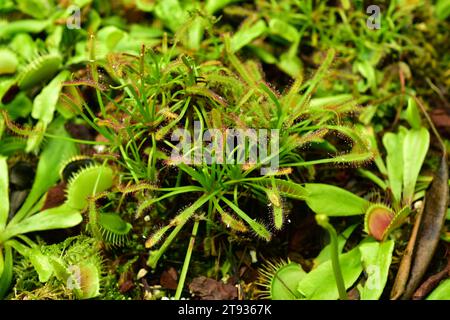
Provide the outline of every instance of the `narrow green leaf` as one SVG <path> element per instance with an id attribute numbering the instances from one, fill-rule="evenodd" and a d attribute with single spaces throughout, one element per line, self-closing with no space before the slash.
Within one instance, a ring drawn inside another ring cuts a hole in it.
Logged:
<path id="1" fill-rule="evenodd" d="M 309 108 L 323 108 L 328 106 L 328 107 L 342 104 L 350 102 L 354 100 L 354 99 L 353 95 L 349 94 L 338 94 L 330 96 L 322 97 L 311 99 L 309 106 Z"/>

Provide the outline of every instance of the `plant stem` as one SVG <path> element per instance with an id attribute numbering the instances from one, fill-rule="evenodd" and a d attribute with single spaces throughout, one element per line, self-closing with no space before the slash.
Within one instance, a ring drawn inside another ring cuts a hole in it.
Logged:
<path id="1" fill-rule="evenodd" d="M 332 225 L 328 221 L 328 216 L 321 214 L 316 216 L 316 220 L 318 224 L 329 232 L 331 244 L 331 259 L 332 265 L 337 287 L 338 288 L 339 296 L 341 300 L 348 300 L 348 296 L 346 290 L 340 266 L 339 259 L 338 239 L 336 231 Z"/>
<path id="2" fill-rule="evenodd" d="M 184 285 L 186 277 L 190 262 L 191 257 L 195 242 L 195 239 L 198 229 L 200 219 L 195 219 L 194 225 L 193 227 L 191 236 L 188 248 L 180 276 L 180 279 L 176 290 L 175 299 L 178 300 L 180 299 L 181 295 Z"/>

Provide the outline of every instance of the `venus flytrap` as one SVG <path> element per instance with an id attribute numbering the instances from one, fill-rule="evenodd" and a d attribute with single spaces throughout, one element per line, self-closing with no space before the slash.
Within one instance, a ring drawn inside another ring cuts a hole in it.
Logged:
<path id="1" fill-rule="evenodd" d="M 381 294 L 386 283 L 394 246 L 394 240 L 388 240 L 389 234 L 403 223 L 413 209 L 412 201 L 417 198 L 414 194 L 419 173 L 429 145 L 429 134 L 425 128 L 419 126 L 420 122 L 412 109 L 410 102 L 407 110 L 408 114 L 407 118 L 413 128 L 409 130 L 403 127 L 398 134 L 388 133 L 384 136 L 383 141 L 387 150 L 386 165 L 376 151 L 376 164 L 388 180 L 376 184 L 386 188 L 385 192 L 392 192 L 392 207 L 379 203 L 372 203 L 356 196 L 345 190 L 332 186 L 317 184 L 306 184 L 300 188 L 294 184 L 279 181 L 280 193 L 286 190 L 286 194 L 305 200 L 309 207 L 318 214 L 324 214 L 328 216 L 341 216 L 365 213 L 365 231 L 375 239 L 382 242 L 375 242 L 369 239 L 362 242 L 359 246 L 361 253 L 361 262 L 366 271 L 367 277 L 366 283 L 358 286 L 362 299 L 378 299 Z M 299 289 L 303 295 L 308 292 L 306 288 L 313 289 L 300 282 Z M 311 291 L 314 298 L 329 296 L 325 293 Z M 333 269 L 338 275 L 340 267 L 336 268 L 336 258 Z M 413 149 L 419 152 L 418 161 L 412 160 L 417 158 Z M 315 279 L 315 274 L 320 272 L 312 270 L 311 277 Z M 315 191 L 320 197 L 314 198 Z M 372 144 L 371 148 L 376 148 L 376 144 Z M 334 236 L 335 249 L 337 242 Z M 341 298 L 343 292 L 341 284 Z M 379 181 L 379 178 L 371 180 Z M 370 178 L 373 176 L 365 175 Z"/>
<path id="2" fill-rule="evenodd" d="M 13 260 L 11 251 L 14 246 L 10 241 L 18 237 L 25 240 L 28 244 L 33 242 L 22 235 L 30 232 L 72 227 L 80 223 L 82 219 L 80 212 L 78 210 L 65 205 L 41 211 L 40 208 L 43 204 L 40 200 L 49 187 L 53 185 L 59 178 L 54 169 L 61 165 L 61 162 L 76 151 L 75 146 L 59 140 L 51 140 L 43 151 L 37 170 L 34 182 L 29 194 L 24 203 L 12 219 L 8 220 L 9 210 L 9 197 L 8 172 L 5 157 L 0 158 L 0 174 L 1 180 L 0 193 L 2 205 L 0 211 L 0 243 L 2 247 L 0 260 L 4 263 L 1 269 L 2 273 L 0 277 L 1 284 L 1 289 L 0 293 L 3 298 L 9 288 L 12 277 L 12 272 Z M 66 134 L 62 126 L 62 122 L 58 121 L 51 126 L 51 131 L 60 135 Z"/>
<path id="3" fill-rule="evenodd" d="M 104 266 L 103 259 L 100 255 L 98 243 L 94 239 L 79 235 L 81 236 L 69 238 L 61 243 L 53 245 L 42 245 L 30 244 L 31 248 L 14 239 L 12 243 L 15 249 L 29 261 L 34 267 L 38 275 L 40 282 L 44 282 L 50 291 L 55 291 L 56 298 L 63 299 L 89 299 L 97 297 L 101 294 L 101 288 L 104 283 Z M 34 287 L 28 283 L 27 291 Z M 16 287 L 20 285 L 20 280 L 16 282 Z M 56 289 L 65 289 L 61 292 Z"/>
<path id="4" fill-rule="evenodd" d="M 338 236 L 333 232 L 334 228 L 327 222 L 328 218 L 324 215 L 317 215 L 318 224 L 325 226 L 331 231 L 330 237 L 331 243 L 322 249 L 314 261 L 314 266 L 310 272 L 305 272 L 299 264 L 292 262 L 273 263 L 269 261 L 259 270 L 260 277 L 258 283 L 262 287 L 261 296 L 263 298 L 290 300 L 304 299 L 319 300 L 325 300 L 346 299 L 348 287 L 357 286 L 361 300 L 374 300 L 379 299 L 387 282 L 394 246 L 394 240 L 379 242 L 369 238 L 363 240 L 356 246 L 347 252 L 342 252 L 349 235 L 353 232 L 355 226 L 350 227 Z M 361 277 L 363 271 L 365 276 Z"/>
<path id="5" fill-rule="evenodd" d="M 21 207 L 8 222 L 9 207 L 8 202 L 8 171 L 6 165 L 6 158 L 0 158 L 1 179 L 0 196 L 4 198 L 0 210 L 0 242 L 5 248 L 5 259 L 11 259 L 9 251 L 12 247 L 24 256 L 32 256 L 37 259 L 36 253 L 31 252 L 36 246 L 32 240 L 23 235 L 31 232 L 72 227 L 82 222 L 81 212 L 87 208 L 89 197 L 109 189 L 112 185 L 113 173 L 112 169 L 104 165 L 98 165 L 85 159 L 72 158 L 76 151 L 75 143 L 60 138 L 67 136 L 63 126 L 63 121 L 59 117 L 50 126 L 50 132 L 55 134 L 57 138 L 52 138 L 43 150 L 36 172 L 35 180 L 28 196 Z M 92 221 L 99 228 L 104 239 L 114 245 L 122 245 L 126 236 L 131 229 L 131 225 L 125 222 L 116 214 L 100 213 L 98 220 Z M 58 168 L 60 168 L 63 178 L 68 179 L 66 200 L 62 205 L 53 208 L 42 210 L 45 198 L 45 192 L 59 179 Z M 13 261 L 7 260 L 1 278 L 4 285 L 2 295 L 6 294 L 11 279 L 9 267 Z M 39 261 L 33 259 L 35 267 L 44 283 L 48 278 L 48 268 L 41 265 Z M 80 266 L 84 271 L 89 273 L 90 266 Z M 43 256 L 41 262 L 50 263 Z M 25 245 L 17 240 L 25 241 Z"/>

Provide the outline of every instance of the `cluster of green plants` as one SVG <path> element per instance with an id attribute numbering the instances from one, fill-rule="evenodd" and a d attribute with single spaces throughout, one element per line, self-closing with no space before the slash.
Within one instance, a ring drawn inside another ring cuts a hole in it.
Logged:
<path id="1" fill-rule="evenodd" d="M 237 248 L 258 248 L 257 257 L 269 260 L 260 266 L 259 296 L 253 285 L 246 296 L 279 299 L 348 299 L 348 291 L 356 288 L 360 300 L 387 297 L 410 299 L 422 282 L 440 240 L 450 241 L 444 220 L 448 219 L 448 139 L 442 138 L 427 113 L 437 103 L 446 104 L 445 88 L 449 86 L 448 19 L 450 8 L 447 1 L 392 1 L 380 4 L 382 12 L 381 29 L 373 30 L 366 26 L 365 4 L 361 1 L 262 1 L 216 0 L 200 1 L 8 0 L 0 4 L 0 88 L 0 296 L 19 299 L 159 298 L 166 294 L 178 299 L 187 292 L 186 279 L 205 274 L 214 278 L 229 278 L 240 263 L 232 252 Z M 297 261 L 284 261 L 287 251 L 279 252 L 276 263 L 262 249 L 280 238 L 294 216 L 304 215 L 303 209 L 315 214 L 317 224 L 329 234 L 329 241 L 306 268 Z M 255 163 L 241 163 L 235 159 L 249 157 L 249 149 L 224 150 L 221 139 L 212 138 L 208 147 L 201 139 L 207 130 L 223 134 L 232 129 L 276 130 L 278 147 Z M 176 260 L 179 276 L 176 291 L 133 292 L 128 296 L 119 290 L 119 277 L 138 267 L 151 270 L 150 278 L 165 268 Z M 191 162 L 198 155 L 218 159 L 211 148 L 230 154 L 225 163 Z M 450 298 L 450 283 L 446 279 L 428 296 L 432 299 Z M 67 228 L 67 234 L 55 244 L 47 244 L 46 231 Z M 335 179 L 337 170 L 346 170 L 357 182 L 353 186 Z M 117 256 L 121 264 L 120 273 L 107 274 Z M 275 157 L 279 164 L 274 170 L 261 171 Z M 79 11 L 79 26 L 73 24 L 73 8 Z M 393 262 L 400 259 L 403 252 L 403 262 L 393 270 Z M 193 141 L 177 134 L 182 129 Z"/>

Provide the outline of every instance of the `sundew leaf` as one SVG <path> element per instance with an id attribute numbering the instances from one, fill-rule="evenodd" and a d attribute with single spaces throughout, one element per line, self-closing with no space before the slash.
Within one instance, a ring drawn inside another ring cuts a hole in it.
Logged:
<path id="1" fill-rule="evenodd" d="M 425 300 L 450 300 L 450 279 L 446 279 L 441 282 L 438 287 L 433 290 L 428 296 Z"/>
<path id="2" fill-rule="evenodd" d="M 274 183 L 277 188 L 279 193 L 284 196 L 290 198 L 294 199 L 303 200 L 307 197 L 307 192 L 305 188 L 298 184 L 291 181 L 289 181 L 278 179 L 273 179 Z M 271 180 L 266 185 L 270 185 Z"/>
<path id="3" fill-rule="evenodd" d="M 271 237 L 270 233 L 265 226 L 255 220 L 251 218 L 236 205 L 232 202 L 224 197 L 220 199 L 225 202 L 240 218 L 247 222 L 254 232 L 260 237 L 266 240 L 266 241 L 270 241 Z"/>
<path id="4" fill-rule="evenodd" d="M 328 216 L 347 216 L 363 214 L 369 206 L 369 202 L 366 200 L 344 189 L 331 185 L 310 183 L 303 186 L 307 192 L 307 196 L 305 200 L 308 206 L 317 214 L 324 214 Z"/>
<path id="5" fill-rule="evenodd" d="M 403 174 L 403 153 L 401 152 L 403 143 L 403 135 L 400 133 L 395 134 L 393 133 L 386 133 L 383 137 L 382 141 L 385 148 L 387 152 L 386 161 L 387 173 L 388 171 L 389 184 L 394 200 L 398 203 L 400 203 L 402 190 Z"/>
<path id="6" fill-rule="evenodd" d="M 66 80 L 69 77 L 70 73 L 67 69 L 58 74 L 47 86 L 43 88 L 41 92 L 35 99 L 33 104 L 32 115 L 33 118 L 40 120 L 46 125 L 50 124 L 53 118 L 55 108 L 58 101 L 62 86 L 62 82 Z"/>
<path id="7" fill-rule="evenodd" d="M 258 20 L 256 23 L 248 24 L 239 29 L 231 38 L 231 52 L 233 53 L 237 51 L 248 44 L 249 44 L 255 39 L 261 36 L 267 29 L 266 23 L 262 20 Z"/>
<path id="8" fill-rule="evenodd" d="M 308 107 L 311 109 L 318 108 L 322 108 L 328 106 L 344 104 L 354 100 L 354 97 L 350 94 L 336 94 L 336 95 L 324 97 L 320 97 L 311 99 Z"/>
<path id="9" fill-rule="evenodd" d="M 28 137 L 25 151 L 28 153 L 33 152 L 38 152 L 40 144 L 43 141 L 45 130 L 46 132 L 47 126 L 42 120 L 39 120 L 35 126 L 32 131 L 32 134 Z"/>
<path id="10" fill-rule="evenodd" d="M 300 293 L 310 300 L 334 300 L 338 299 L 339 295 L 332 266 L 331 260 L 323 263 L 306 275 L 299 283 L 297 288 Z M 361 262 L 361 254 L 358 247 L 344 254 L 340 255 L 339 260 L 346 290 L 353 285 L 360 275 L 363 269 Z"/>
<path id="11" fill-rule="evenodd" d="M 411 203 L 413 199 L 416 182 L 429 147 L 430 139 L 429 132 L 425 127 L 420 129 L 411 129 L 406 133 L 403 144 L 403 201 L 407 204 Z"/>
<path id="12" fill-rule="evenodd" d="M 380 154 L 376 137 L 374 131 L 373 127 L 368 126 L 366 127 L 360 126 L 361 130 L 366 136 L 369 143 L 368 147 L 374 155 L 374 160 L 375 164 L 380 172 L 384 175 L 388 175 L 387 169 L 383 159 L 382 158 Z"/>
<path id="13" fill-rule="evenodd" d="M 9 185 L 8 172 L 8 168 L 5 156 L 0 156 L 0 231 L 5 228 L 9 212 Z"/>
<path id="14" fill-rule="evenodd" d="M 147 263 L 152 269 L 156 268 L 158 262 L 161 257 L 186 223 L 195 213 L 196 211 L 208 201 L 212 199 L 219 191 L 216 191 L 209 194 L 204 194 L 199 198 L 191 205 L 185 209 L 174 218 L 169 225 L 170 227 L 175 226 L 175 227 L 165 240 L 159 249 L 154 251 L 150 251 L 150 254 Z M 153 246 L 154 242 L 160 239 L 153 239 L 151 243 L 147 242 L 145 246 L 149 247 Z M 164 227 L 158 236 L 162 237 L 164 233 L 169 229 Z"/>
<path id="15" fill-rule="evenodd" d="M 370 240 L 359 245 L 359 249 L 361 253 L 361 258 L 365 272 L 368 276 L 364 286 L 359 287 L 360 296 L 361 300 L 378 300 L 382 293 L 386 284 L 392 259 L 393 250 L 395 244 L 393 240 L 383 242 L 379 242 L 374 240 Z"/>

